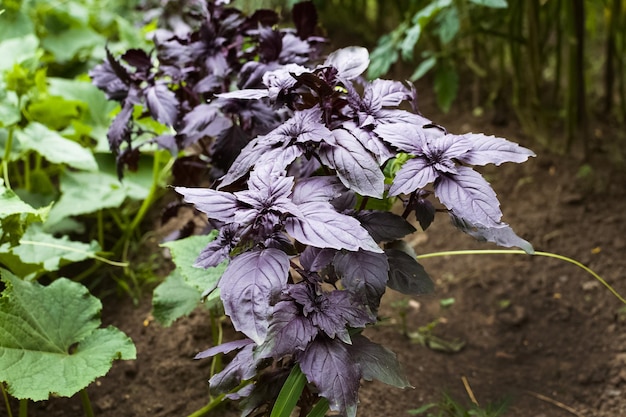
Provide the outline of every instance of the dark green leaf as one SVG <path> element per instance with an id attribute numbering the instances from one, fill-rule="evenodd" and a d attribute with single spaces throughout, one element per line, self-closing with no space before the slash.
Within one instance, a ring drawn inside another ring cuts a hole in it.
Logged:
<path id="1" fill-rule="evenodd" d="M 436 93 L 438 106 L 445 112 L 448 112 L 457 95 L 459 84 L 459 78 L 455 69 L 447 65 L 445 65 L 438 68 L 435 74 L 434 87 Z"/>
<path id="2" fill-rule="evenodd" d="M 186 282 L 182 277 L 179 270 L 175 269 L 160 285 L 156 287 L 153 294 L 152 307 L 152 313 L 155 319 L 164 326 L 168 327 L 176 320 L 191 313 L 200 303 L 202 294 L 199 290 Z"/>
<path id="3" fill-rule="evenodd" d="M 422 77 L 436 65 L 437 57 L 431 56 L 420 63 L 412 75 L 411 74 L 410 80 L 414 82 L 418 80 Z"/>
<path id="4" fill-rule="evenodd" d="M 487 7 L 496 8 L 507 8 L 508 6 L 507 0 L 471 0 L 469 1 L 475 4 Z"/>

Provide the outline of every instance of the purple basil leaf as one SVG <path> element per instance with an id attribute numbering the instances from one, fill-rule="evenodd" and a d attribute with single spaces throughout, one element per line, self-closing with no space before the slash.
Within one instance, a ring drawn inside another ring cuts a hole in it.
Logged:
<path id="1" fill-rule="evenodd" d="M 316 9 L 312 1 L 305 1 L 294 4 L 292 11 L 292 20 L 296 28 L 298 37 L 303 40 L 308 38 L 314 34 L 318 21 L 318 17 Z"/>
<path id="2" fill-rule="evenodd" d="M 373 342 L 366 337 L 359 334 L 353 336 L 353 344 L 348 346 L 348 350 L 361 370 L 363 379 L 369 381 L 376 379 L 386 384 L 403 389 L 411 386 L 402 369 L 394 353 L 382 346 Z"/>
<path id="3" fill-rule="evenodd" d="M 256 373 L 256 368 L 259 361 L 254 359 L 254 344 L 250 343 L 243 347 L 228 365 L 219 373 L 212 376 L 209 381 L 209 386 L 212 393 L 218 394 L 228 392 L 235 388 L 243 381 L 254 377 Z"/>
<path id="4" fill-rule="evenodd" d="M 373 211 L 367 211 L 363 210 L 355 214 L 355 217 L 368 232 L 376 242 L 395 240 L 403 237 L 416 231 L 416 230 L 407 220 L 400 216 L 391 212 Z"/>
<path id="5" fill-rule="evenodd" d="M 366 48 L 355 46 L 351 46 L 334 51 L 328 56 L 323 66 L 331 66 L 337 69 L 338 73 L 337 74 L 338 77 L 346 80 L 351 80 L 359 76 L 366 70 L 369 65 L 369 54 Z"/>
<path id="6" fill-rule="evenodd" d="M 282 64 L 292 63 L 303 64 L 310 60 L 315 51 L 310 42 L 301 39 L 291 30 L 285 29 L 282 30 L 283 36 L 283 43 L 281 52 L 279 58 L 279 62 Z"/>
<path id="7" fill-rule="evenodd" d="M 181 147 L 185 148 L 195 143 L 199 140 L 205 137 L 217 137 L 232 126 L 232 121 L 220 113 L 217 107 L 209 104 L 202 104 L 195 107 L 184 116 L 183 121 L 184 128 L 179 133 L 185 136 Z"/>
<path id="8" fill-rule="evenodd" d="M 501 223 L 496 226 L 485 226 L 473 224 L 468 220 L 458 217 L 451 213 L 451 217 L 453 225 L 476 239 L 480 241 L 488 241 L 504 247 L 519 247 L 527 253 L 533 254 L 534 250 L 531 244 L 517 235 L 507 223 Z"/>
<path id="9" fill-rule="evenodd" d="M 279 97 L 293 87 L 294 87 L 297 81 L 292 74 L 299 75 L 305 72 L 308 72 L 308 69 L 299 65 L 291 63 L 281 67 L 275 70 L 266 72 L 263 76 L 263 83 L 268 89 L 268 94 L 271 101 L 274 102 L 278 101 Z"/>
<path id="10" fill-rule="evenodd" d="M 435 181 L 438 177 L 438 173 L 429 161 L 424 158 L 416 157 L 405 162 L 395 176 L 389 191 L 389 196 L 395 196 L 401 194 L 409 194 L 422 188 L 428 184 Z"/>
<path id="11" fill-rule="evenodd" d="M 204 358 L 211 357 L 217 354 L 225 354 L 230 352 L 234 350 L 240 349 L 254 342 L 250 339 L 241 339 L 233 341 L 224 343 L 210 348 L 197 354 L 193 359 L 200 359 Z"/>
<path id="12" fill-rule="evenodd" d="M 283 40 L 280 32 L 272 29 L 271 27 L 262 27 L 258 29 L 260 43 L 259 44 L 259 53 L 261 62 L 268 62 L 277 61 L 283 47 Z"/>
<path id="13" fill-rule="evenodd" d="M 403 123 L 398 123 L 382 124 L 376 127 L 374 131 L 381 139 L 400 150 L 415 155 L 421 155 L 426 138 L 422 128 L 413 124 L 401 122 Z"/>
<path id="14" fill-rule="evenodd" d="M 92 79 L 94 85 L 104 92 L 107 98 L 111 100 L 121 101 L 127 97 L 129 89 L 128 83 L 130 82 L 128 75 L 123 79 L 119 77 L 112 67 L 108 60 L 103 63 L 96 66 L 89 72 L 89 75 Z"/>
<path id="15" fill-rule="evenodd" d="M 279 138 L 268 136 L 259 136 L 248 143 L 241 151 L 232 164 L 228 172 L 221 180 L 220 187 L 224 187 L 231 184 L 248 173 L 262 157 L 271 160 L 283 152 L 284 147 Z"/>
<path id="16" fill-rule="evenodd" d="M 440 176 L 435 183 L 435 194 L 439 201 L 449 209 L 455 216 L 463 218 L 475 225 L 480 225 L 486 227 L 499 226 L 502 215 L 496 194 L 489 184 L 480 174 L 468 167 L 458 166 L 458 174 L 449 174 L 444 176 Z"/>
<path id="17" fill-rule="evenodd" d="M 124 53 L 121 58 L 129 64 L 134 67 L 138 70 L 143 72 L 147 71 L 152 67 L 152 63 L 149 55 L 144 51 L 140 49 L 130 49 Z"/>
<path id="18" fill-rule="evenodd" d="M 436 210 L 434 206 L 430 201 L 425 198 L 421 197 L 419 191 L 416 197 L 413 202 L 413 206 L 412 208 L 419 223 L 423 231 L 424 231 L 431 225 L 435 218 Z"/>
<path id="19" fill-rule="evenodd" d="M 229 223 L 233 221 L 238 208 L 235 196 L 229 193 L 205 188 L 197 188 L 175 187 L 175 191 L 184 196 L 184 201 L 194 204 L 197 209 L 207 214 L 209 218 Z"/>
<path id="20" fill-rule="evenodd" d="M 418 262 L 415 257 L 400 249 L 386 249 L 385 252 L 388 258 L 390 267 L 387 287 L 408 295 L 416 295 L 429 293 L 434 290 L 434 284 L 422 266 Z"/>
<path id="21" fill-rule="evenodd" d="M 209 74 L 196 83 L 193 87 L 193 91 L 200 94 L 209 93 L 213 92 L 214 93 L 222 91 L 223 83 L 223 77 L 218 76 L 214 74 Z"/>
<path id="22" fill-rule="evenodd" d="M 398 106 L 402 101 L 409 100 L 412 98 L 410 90 L 402 83 L 398 81 L 376 79 L 366 86 L 364 94 L 363 101 L 367 106 L 369 110 L 375 112 L 387 106 Z"/>
<path id="23" fill-rule="evenodd" d="M 228 259 L 230 251 L 236 246 L 240 239 L 237 233 L 239 225 L 233 224 L 228 224 L 221 227 L 219 230 L 218 236 L 205 247 L 200 253 L 194 264 L 194 267 L 209 268 L 217 266 L 223 261 Z"/>
<path id="24" fill-rule="evenodd" d="M 173 126 L 176 122 L 178 114 L 178 101 L 174 92 L 170 90 L 165 84 L 158 84 L 149 87 L 145 90 L 146 104 L 153 118 L 162 123 L 169 126 Z"/>
<path id="25" fill-rule="evenodd" d="M 269 96 L 269 91 L 265 89 L 244 89 L 240 90 L 237 90 L 230 92 L 218 94 L 216 96 L 223 99 L 234 99 L 253 100 L 257 100 Z"/>
<path id="26" fill-rule="evenodd" d="M 219 285 L 225 312 L 231 319 L 236 330 L 240 331 L 260 345 L 266 338 L 272 311 L 272 301 L 281 291 L 286 283 L 289 270 L 289 256 L 283 252 L 276 249 L 269 248 L 247 252 L 236 257 L 231 261 L 220 280 Z"/>
<path id="27" fill-rule="evenodd" d="M 301 315 L 299 307 L 291 299 L 279 302 L 275 305 L 266 340 L 257 350 L 257 357 L 272 357 L 277 360 L 284 356 L 293 354 L 297 351 L 304 351 L 310 342 L 317 336 L 319 329 L 314 326 L 309 319 Z"/>
<path id="28" fill-rule="evenodd" d="M 394 157 L 396 153 L 392 151 L 388 145 L 384 142 L 374 133 L 370 130 L 366 130 L 359 127 L 353 122 L 347 122 L 342 125 L 344 129 L 349 131 L 351 135 L 376 157 L 378 164 L 381 165 L 386 161 Z"/>
<path id="29" fill-rule="evenodd" d="M 325 268 L 332 262 L 337 250 L 332 249 L 322 249 L 311 246 L 307 246 L 304 251 L 300 254 L 300 258 L 299 258 L 301 266 L 307 271 L 319 271 Z"/>
<path id="30" fill-rule="evenodd" d="M 159 147 L 163 149 L 167 149 L 173 156 L 177 156 L 178 152 L 178 147 L 175 136 L 170 134 L 163 134 L 154 138 L 153 140 Z"/>
<path id="31" fill-rule="evenodd" d="M 379 125 L 382 124 L 406 123 L 419 127 L 432 123 L 430 122 L 432 121 L 418 114 L 412 113 L 404 110 L 394 109 L 382 109 L 376 113 L 376 120 Z"/>
<path id="32" fill-rule="evenodd" d="M 336 141 L 336 145 L 320 147 L 320 158 L 323 163 L 337 171 L 337 175 L 346 187 L 353 190 L 362 195 L 377 198 L 382 198 L 384 191 L 384 175 L 379 165 L 370 152 L 364 148 L 362 144 L 349 132 L 343 129 L 334 129 L 333 134 Z"/>
<path id="33" fill-rule="evenodd" d="M 360 300 L 355 299 L 354 295 L 350 291 L 342 290 L 335 290 L 329 293 L 323 292 L 315 297 L 314 301 L 315 305 L 313 311 L 308 314 L 312 324 L 321 330 L 332 339 L 336 338 L 347 344 L 351 343 L 348 327 L 358 328 L 362 328 L 376 320 L 375 316 L 365 310 L 365 307 Z"/>
<path id="34" fill-rule="evenodd" d="M 319 176 L 315 177 L 305 178 L 297 182 L 293 189 L 293 192 L 291 198 L 293 202 L 297 204 L 318 201 L 327 202 L 340 196 L 347 190 L 337 177 L 333 176 Z"/>
<path id="35" fill-rule="evenodd" d="M 295 142 L 304 144 L 311 142 L 317 143 L 324 141 L 328 143 L 334 143 L 333 134 L 322 122 L 322 110 L 318 107 L 295 112 L 291 118 L 268 134 L 272 137 L 282 138 L 282 142 L 289 143 Z"/>
<path id="36" fill-rule="evenodd" d="M 120 112 L 116 115 L 109 128 L 107 135 L 110 147 L 114 154 L 118 154 L 120 146 L 123 142 L 128 141 L 130 137 L 130 127 L 129 125 L 131 120 L 133 109 L 133 104 L 127 101 L 122 108 Z"/>
<path id="37" fill-rule="evenodd" d="M 361 376 L 358 367 L 354 362 L 353 358 L 348 350 L 347 345 L 340 341 L 318 337 L 307 349 L 300 359 L 300 366 L 308 381 L 314 384 L 319 391 L 320 395 L 328 400 L 331 410 L 339 412 L 348 417 L 356 417 L 359 384 Z"/>
<path id="38" fill-rule="evenodd" d="M 299 205 L 302 217 L 292 217 L 286 220 L 285 228 L 292 237 L 302 243 L 322 248 L 344 249 L 355 251 L 361 249 L 373 252 L 382 252 L 376 243 L 356 219 L 336 212 L 330 204 L 319 202 L 310 202 Z"/>
<path id="39" fill-rule="evenodd" d="M 524 162 L 530 157 L 536 156 L 532 151 L 517 144 L 502 138 L 481 134 L 467 133 L 459 136 L 471 143 L 471 150 L 458 158 L 462 162 L 472 165 L 485 165 L 491 163 L 498 165 L 507 162 L 514 162 L 519 163 Z"/>
<path id="40" fill-rule="evenodd" d="M 380 303 L 380 299 L 385 291 L 389 268 L 387 257 L 384 253 L 374 253 L 362 251 L 355 252 L 341 251 L 336 254 L 333 263 L 336 272 L 341 278 L 342 283 L 345 288 L 354 293 L 362 296 L 367 302 L 371 309 L 375 310 Z"/>

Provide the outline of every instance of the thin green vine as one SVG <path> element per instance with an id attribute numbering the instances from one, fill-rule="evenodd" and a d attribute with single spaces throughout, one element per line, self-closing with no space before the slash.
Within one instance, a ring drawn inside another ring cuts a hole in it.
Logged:
<path id="1" fill-rule="evenodd" d="M 603 285 L 616 297 L 623 303 L 626 304 L 626 299 L 623 297 L 609 284 L 605 280 L 592 270 L 583 264 L 571 258 L 558 254 L 547 252 L 536 251 L 530 255 L 541 256 L 558 259 L 575 265 L 584 270 L 590 274 Z M 528 253 L 522 250 L 458 250 L 454 251 L 445 251 L 418 255 L 417 258 L 419 260 L 443 256 L 470 255 L 508 254 L 512 254 L 529 255 Z"/>
<path id="2" fill-rule="evenodd" d="M 98 255 L 93 254 L 89 252 L 79 249 L 63 245 L 50 243 L 46 242 L 41 242 L 26 240 L 20 240 L 20 245 L 26 245 L 41 246 L 64 250 L 83 254 L 88 257 L 95 260 L 106 263 L 113 266 L 124 267 L 128 267 L 128 262 L 123 262 L 113 261 Z"/>

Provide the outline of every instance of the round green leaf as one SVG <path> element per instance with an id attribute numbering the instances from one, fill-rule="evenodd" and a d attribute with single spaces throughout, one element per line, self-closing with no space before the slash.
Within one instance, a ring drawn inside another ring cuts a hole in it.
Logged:
<path id="1" fill-rule="evenodd" d="M 22 281 L 6 270 L 0 270 L 6 287 L 0 299 L 0 382 L 5 382 L 8 392 L 17 399 L 46 400 L 51 394 L 68 397 L 83 389 L 97 378 L 106 375 L 115 359 L 136 359 L 136 349 L 131 339 L 115 327 L 99 328 L 101 304 L 98 299 L 90 295 L 86 287 L 62 277 L 45 287 L 36 282 Z"/>

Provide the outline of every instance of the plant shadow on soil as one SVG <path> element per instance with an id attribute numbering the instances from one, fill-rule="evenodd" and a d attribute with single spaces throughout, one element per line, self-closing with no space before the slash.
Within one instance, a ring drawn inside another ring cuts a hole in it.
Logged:
<path id="1" fill-rule="evenodd" d="M 626 312 L 619 301 L 583 270 L 559 260 L 519 255 L 479 255 L 426 259 L 423 264 L 437 285 L 433 294 L 413 298 L 406 318 L 409 332 L 438 320 L 434 333 L 445 339 L 461 339 L 466 345 L 459 353 L 441 353 L 413 343 L 401 333 L 398 310 L 391 304 L 406 297 L 390 290 L 384 297 L 380 313 L 386 320 L 365 331 L 368 336 L 395 352 L 415 389 L 400 390 L 375 382 L 364 382 L 360 394 L 359 417 L 407 416 L 406 411 L 440 399 L 442 390 L 469 404 L 468 392 L 462 381 L 465 377 L 479 403 L 485 404 L 507 398 L 511 401 L 506 417 L 614 417 L 626 415 Z M 557 253 L 577 259 L 596 271 L 622 294 L 626 294 L 626 234 L 624 207 L 626 192 L 624 170 L 607 163 L 608 154 L 599 148 L 591 160 L 592 174 L 579 178 L 581 159 L 556 155 L 536 147 L 515 126 L 495 127 L 484 117 L 460 116 L 456 112 L 436 120 L 452 132 L 483 131 L 532 147 L 539 156 L 522 165 L 510 164 L 480 170 L 498 192 L 506 222 L 538 250 Z M 165 329 L 150 319 L 149 294 L 136 307 L 130 298 L 109 297 L 104 300 L 103 323 L 116 325 L 133 339 L 137 347 L 137 361 L 115 362 L 110 373 L 87 388 L 98 417 L 185 417 L 207 403 L 210 360 L 193 361 L 194 354 L 212 345 L 208 313 L 201 308 Z M 412 242 L 418 254 L 455 249 L 489 249 L 494 245 L 480 243 L 454 229 L 443 213 L 426 232 L 416 233 Z M 30 406 L 29 413 L 32 417 L 84 416 L 78 396 L 70 399 L 56 398 Z M 228 403 L 208 416 L 238 416 L 236 406 Z M 453 305 L 441 308 L 440 299 L 454 298 Z M 237 336 L 229 329 L 224 340 Z"/>

